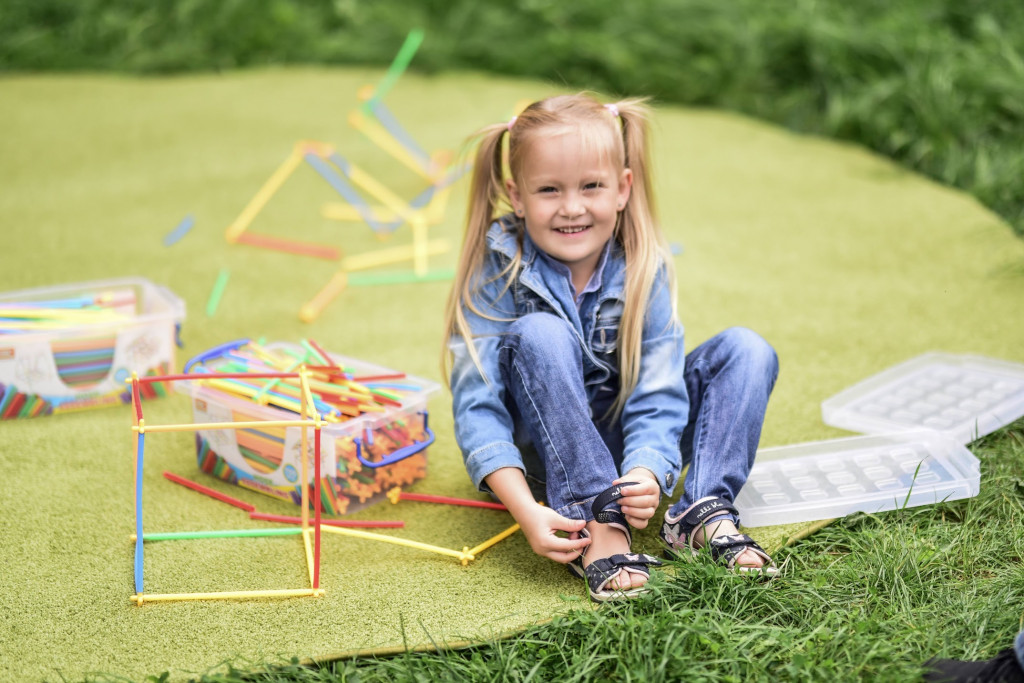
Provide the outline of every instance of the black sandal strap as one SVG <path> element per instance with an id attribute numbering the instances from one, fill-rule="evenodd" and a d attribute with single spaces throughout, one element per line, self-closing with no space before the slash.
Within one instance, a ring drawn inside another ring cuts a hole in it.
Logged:
<path id="1" fill-rule="evenodd" d="M 601 523 L 608 523 L 612 522 L 625 524 L 625 518 L 623 514 L 616 510 L 607 510 L 606 508 L 613 503 L 623 497 L 622 488 L 638 484 L 640 482 L 622 482 L 606 489 L 596 496 L 592 504 L 592 510 L 595 520 Z"/>
<path id="2" fill-rule="evenodd" d="M 628 568 L 650 575 L 646 567 L 653 566 L 662 566 L 662 562 L 653 556 L 640 553 L 629 553 L 627 554 L 618 554 L 596 560 L 586 567 L 587 578 L 592 581 L 592 586 L 615 575 L 622 568 Z"/>
<path id="3" fill-rule="evenodd" d="M 745 534 L 734 534 L 720 536 L 712 539 L 709 543 L 709 548 L 713 561 L 724 559 L 726 564 L 731 566 L 733 559 L 746 550 L 751 548 L 766 557 L 764 551 L 754 539 Z"/>
<path id="4" fill-rule="evenodd" d="M 730 501 L 720 497 L 709 500 L 703 502 L 689 510 L 682 520 L 682 525 L 684 529 L 688 529 L 690 534 L 695 529 L 704 525 L 708 519 L 726 512 L 733 514 L 738 519 L 738 511 Z"/>

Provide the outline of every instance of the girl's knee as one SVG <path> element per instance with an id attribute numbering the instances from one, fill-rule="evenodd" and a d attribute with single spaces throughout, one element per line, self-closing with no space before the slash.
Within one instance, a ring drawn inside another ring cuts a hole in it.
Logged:
<path id="1" fill-rule="evenodd" d="M 575 346 L 574 334 L 568 323 L 556 315 L 549 313 L 530 313 L 519 318 L 510 325 L 510 333 L 518 338 L 519 345 L 536 345 L 542 348 L 551 348 L 563 344 Z"/>
<path id="2" fill-rule="evenodd" d="M 749 328 L 741 327 L 732 327 L 722 333 L 723 339 L 729 350 L 731 356 L 741 359 L 744 364 L 752 369 L 762 369 L 774 377 L 778 372 L 779 365 L 776 351 L 763 337 Z"/>

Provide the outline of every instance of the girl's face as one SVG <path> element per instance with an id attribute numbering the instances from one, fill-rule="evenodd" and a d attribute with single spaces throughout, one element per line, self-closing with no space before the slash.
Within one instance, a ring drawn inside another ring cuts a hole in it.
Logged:
<path id="1" fill-rule="evenodd" d="M 629 169 L 618 170 L 609 159 L 604 159 L 594 150 L 584 150 L 577 135 L 567 133 L 540 137 L 533 141 L 525 156 L 518 177 L 507 181 L 507 187 L 514 209 L 525 218 L 526 229 L 533 242 L 546 253 L 569 267 L 577 293 L 583 289 L 595 270 L 604 246 L 613 235 L 619 213 L 630 196 L 632 174 Z"/>

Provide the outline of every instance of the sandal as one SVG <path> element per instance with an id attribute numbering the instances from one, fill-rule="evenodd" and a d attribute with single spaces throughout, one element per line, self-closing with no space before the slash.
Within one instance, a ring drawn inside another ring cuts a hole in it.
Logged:
<path id="1" fill-rule="evenodd" d="M 646 585 L 626 590 L 607 588 L 610 582 L 624 572 L 637 574 L 649 579 L 650 575 L 649 566 L 661 566 L 661 561 L 650 555 L 639 553 L 625 553 L 595 560 L 585 567 L 583 565 L 583 555 L 566 565 L 570 572 L 586 581 L 591 599 L 596 602 L 636 597 L 649 591 Z M 622 497 L 621 488 L 634 482 L 623 482 L 604 491 L 595 498 L 592 509 L 596 521 L 607 524 L 622 531 L 631 546 L 632 538 L 625 517 L 619 510 L 606 509 L 612 503 Z M 580 536 L 589 536 L 584 529 Z"/>
<path id="2" fill-rule="evenodd" d="M 702 548 L 707 547 L 713 561 L 724 566 L 731 572 L 755 574 L 770 578 L 778 574 L 779 570 L 771 558 L 754 539 L 744 533 L 726 534 L 712 538 L 700 547 L 696 546 L 696 530 L 708 527 L 709 521 L 726 513 L 735 514 L 739 526 L 738 510 L 727 499 L 710 496 L 698 500 L 680 515 L 673 517 L 667 512 L 659 536 L 668 547 L 664 554 L 670 559 L 685 558 L 689 549 L 689 558 L 696 557 Z M 761 558 L 765 564 L 760 567 L 737 565 L 737 558 L 748 549 Z"/>

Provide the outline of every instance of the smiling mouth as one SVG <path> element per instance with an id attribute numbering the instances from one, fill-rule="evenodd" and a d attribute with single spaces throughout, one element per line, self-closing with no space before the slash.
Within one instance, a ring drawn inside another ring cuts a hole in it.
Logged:
<path id="1" fill-rule="evenodd" d="M 572 227 L 555 228 L 556 231 L 565 234 L 575 234 L 589 229 L 589 226 L 570 226 Z"/>

